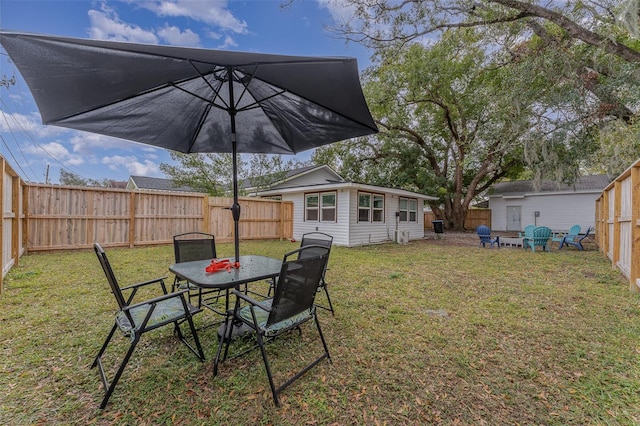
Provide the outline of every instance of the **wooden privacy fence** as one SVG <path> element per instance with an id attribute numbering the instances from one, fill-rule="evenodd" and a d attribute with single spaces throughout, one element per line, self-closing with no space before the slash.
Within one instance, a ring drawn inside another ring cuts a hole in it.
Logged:
<path id="1" fill-rule="evenodd" d="M 9 165 L 4 158 L 0 156 L 0 187 L 2 190 L 2 211 L 3 215 L 0 224 L 0 239 L 2 242 L 2 252 L 0 256 L 0 260 L 2 272 L 0 275 L 0 293 L 2 292 L 3 286 L 3 278 L 13 266 L 18 264 L 20 257 L 25 250 L 24 238 L 26 234 L 24 228 L 25 222 L 24 205 L 23 201 L 26 188 L 25 184 L 18 175 Z"/>
<path id="2" fill-rule="evenodd" d="M 491 226 L 491 209 L 476 208 L 468 210 L 464 225 L 465 229 L 470 230 L 475 230 L 478 226 L 483 225 Z M 432 221 L 436 220 L 433 212 L 424 212 L 424 225 L 425 229 L 433 229 Z"/>
<path id="3" fill-rule="evenodd" d="M 26 223 L 28 251 L 87 248 L 98 242 L 106 246 L 133 246 L 171 243 L 173 235 L 194 231 L 213 233 L 218 242 L 233 241 L 233 222 L 229 206 L 233 203 L 231 198 L 208 197 L 202 194 L 171 192 L 134 191 L 88 187 L 68 187 L 37 184 L 28 186 Z M 293 232 L 293 204 L 289 202 L 252 198 L 241 198 L 240 239 L 267 239 L 290 238 Z"/>
<path id="4" fill-rule="evenodd" d="M 628 278 L 630 291 L 640 291 L 640 160 L 635 163 L 605 188 L 600 196 L 596 201 L 596 230 L 595 234 L 596 242 L 601 252 L 608 256 L 614 268 L 618 268 L 623 275 Z"/>

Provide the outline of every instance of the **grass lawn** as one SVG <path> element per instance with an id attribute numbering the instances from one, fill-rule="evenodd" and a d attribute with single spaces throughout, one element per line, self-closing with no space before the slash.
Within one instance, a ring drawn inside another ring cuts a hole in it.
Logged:
<path id="1" fill-rule="evenodd" d="M 222 364 L 219 377 L 212 378 L 212 362 L 217 345 L 216 329 L 204 329 L 200 334 L 208 361 L 201 363 L 173 336 L 171 327 L 145 334 L 104 412 L 98 408 L 103 392 L 97 369 L 88 369 L 112 325 L 115 303 L 93 251 L 38 253 L 24 256 L 6 278 L 0 301 L 0 424 L 230 424 L 237 425 L 390 424 L 630 425 L 640 423 L 640 296 L 629 292 L 627 283 L 599 251 L 555 250 L 551 253 L 533 253 L 519 249 L 488 249 L 428 240 L 402 246 L 390 244 L 348 249 L 336 247 L 332 250 L 327 280 L 337 314 L 318 312 L 334 363 L 322 362 L 281 394 L 282 408 L 274 407 L 259 351 Z M 167 274 L 174 255 L 170 246 L 106 250 L 121 286 Z M 301 336 L 295 332 L 268 347 L 276 379 L 319 351 L 314 327 L 306 325 Z M 243 242 L 241 252 L 279 257 L 298 245 L 287 242 Z M 120 355 L 128 340 L 117 334 L 111 354 Z M 200 325 L 212 320 L 214 315 L 206 311 L 195 318 Z M 233 254 L 231 244 L 218 246 L 220 256 Z"/>

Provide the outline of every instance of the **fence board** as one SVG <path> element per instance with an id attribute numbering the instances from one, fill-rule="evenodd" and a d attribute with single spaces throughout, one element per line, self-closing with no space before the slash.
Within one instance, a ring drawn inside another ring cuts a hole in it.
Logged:
<path id="1" fill-rule="evenodd" d="M 483 225 L 491 226 L 491 210 L 489 209 L 474 208 L 468 210 L 464 225 L 464 228 L 468 230 L 475 230 L 478 226 Z M 433 212 L 424 212 L 424 226 L 425 230 L 429 229 L 433 229 L 432 221 L 436 220 Z"/>
<path id="2" fill-rule="evenodd" d="M 213 233 L 220 242 L 233 241 L 233 222 L 229 208 L 232 202 L 230 198 L 208 197 L 202 194 L 171 192 L 132 191 L 103 188 L 71 187 L 30 184 L 27 234 L 28 238 L 28 250 L 35 251 L 81 248 L 90 248 L 95 240 L 107 246 L 133 246 L 171 243 L 173 235 L 195 231 Z M 287 202 L 249 198 L 241 198 L 240 239 L 267 239 L 290 238 L 293 232 L 292 204 Z"/>
<path id="3" fill-rule="evenodd" d="M 640 252 L 640 159 L 607 186 L 596 201 L 596 233 L 597 237 L 596 241 L 601 252 L 605 254 L 612 262 L 612 266 L 618 269 L 629 281 L 629 290 L 635 292 L 640 291 L 640 263 L 638 259 Z"/>

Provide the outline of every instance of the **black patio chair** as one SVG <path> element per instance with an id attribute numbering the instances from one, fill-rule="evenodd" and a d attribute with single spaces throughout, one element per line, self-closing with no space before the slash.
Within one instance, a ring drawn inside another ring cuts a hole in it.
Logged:
<path id="1" fill-rule="evenodd" d="M 213 259 L 217 257 L 216 253 L 215 238 L 213 235 L 200 232 L 190 232 L 173 236 L 175 262 L 179 263 L 192 261 Z M 189 290 L 188 297 L 191 304 L 193 298 L 197 298 L 197 305 L 200 309 L 204 303 L 213 306 L 210 302 L 217 301 L 220 297 L 225 296 L 217 289 L 205 290 L 185 280 L 182 280 L 176 276 L 172 286 L 172 291 L 185 289 Z"/>
<path id="2" fill-rule="evenodd" d="M 273 298 L 259 301 L 238 290 L 233 290 L 236 300 L 234 310 L 229 312 L 229 318 L 222 330 L 214 364 L 214 378 L 217 374 L 219 362 L 223 362 L 227 359 L 232 339 L 232 332 L 235 327 L 247 327 L 255 337 L 256 343 L 253 347 L 233 356 L 235 358 L 255 349 L 260 348 L 275 405 L 279 406 L 279 393 L 326 357 L 331 362 L 329 351 L 319 323 L 314 302 L 319 287 L 329 250 L 325 247 L 312 245 L 299 248 L 285 255 Z M 276 387 L 266 353 L 265 344 L 272 341 L 277 337 L 295 329 L 301 330 L 300 326 L 309 320 L 314 320 L 324 350 L 322 354 L 280 386 Z M 223 359 L 219 358 L 224 347 Z"/>
<path id="3" fill-rule="evenodd" d="M 328 250 L 325 263 L 323 267 L 323 271 L 318 291 L 324 291 L 328 304 L 328 308 L 319 304 L 316 304 L 317 307 L 330 311 L 334 316 L 335 313 L 327 287 L 325 279 L 330 252 L 332 245 L 333 237 L 328 234 L 320 232 L 312 232 L 303 234 L 300 247 L 304 247 L 314 245 L 328 248 Z M 317 255 L 318 250 L 307 250 L 300 253 L 300 256 L 312 256 Z"/>
<path id="4" fill-rule="evenodd" d="M 327 268 L 328 259 L 332 245 L 333 238 L 331 235 L 324 233 L 315 231 L 313 232 L 303 234 L 301 241 L 300 248 L 313 245 L 329 249 L 328 250 L 326 258 L 326 262 L 324 266 L 319 288 L 318 291 L 324 291 L 328 303 L 328 307 L 316 303 L 316 307 L 330 311 L 334 316 L 335 313 L 325 279 Z M 318 250 L 306 250 L 300 253 L 301 256 L 315 256 L 318 254 Z M 268 296 L 270 296 L 277 281 L 273 280 L 271 287 L 269 290 Z"/>
<path id="5" fill-rule="evenodd" d="M 105 391 L 105 395 L 100 406 L 101 410 L 105 407 L 142 335 L 147 332 L 173 323 L 177 337 L 203 362 L 205 357 L 191 316 L 202 310 L 186 302 L 185 294 L 188 290 L 172 293 L 167 293 L 164 278 L 155 279 L 120 288 L 103 248 L 95 242 L 94 249 L 98 258 L 119 308 L 112 328 L 94 361 L 91 368 L 98 366 Z M 130 337 L 130 345 L 111 382 L 107 378 L 102 361 L 102 357 L 117 329 L 121 330 L 125 336 Z M 162 295 L 148 300 L 134 303 L 134 298 L 139 289 L 154 284 L 159 284 Z M 186 340 L 180 328 L 180 322 L 188 321 L 195 347 Z M 125 298 L 122 291 L 130 291 L 129 297 Z"/>

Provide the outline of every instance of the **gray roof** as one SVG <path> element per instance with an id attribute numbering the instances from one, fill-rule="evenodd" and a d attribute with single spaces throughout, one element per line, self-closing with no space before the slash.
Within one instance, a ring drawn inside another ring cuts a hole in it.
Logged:
<path id="1" fill-rule="evenodd" d="M 553 181 L 543 181 L 540 185 L 540 187 L 536 189 L 532 180 L 517 181 L 501 182 L 494 185 L 489 196 L 522 195 L 528 193 L 576 192 L 600 192 L 609 184 L 611 180 L 607 174 L 601 175 L 596 175 L 579 177 L 573 184 L 569 185 Z"/>
<path id="2" fill-rule="evenodd" d="M 196 192 L 199 192 L 188 186 L 175 186 L 171 179 L 149 177 L 143 176 L 135 176 L 131 175 L 130 180 L 135 184 L 136 188 L 141 189 L 164 191 Z"/>
<path id="3" fill-rule="evenodd" d="M 314 169 L 318 169 L 326 166 L 323 165 L 315 165 L 315 164 L 292 169 L 287 171 L 285 175 L 275 183 L 279 183 L 286 180 Z M 241 189 L 245 189 L 249 188 L 253 188 L 254 186 L 251 181 L 251 178 L 247 178 L 238 183 Z M 269 176 L 268 174 L 264 176 Z"/>

